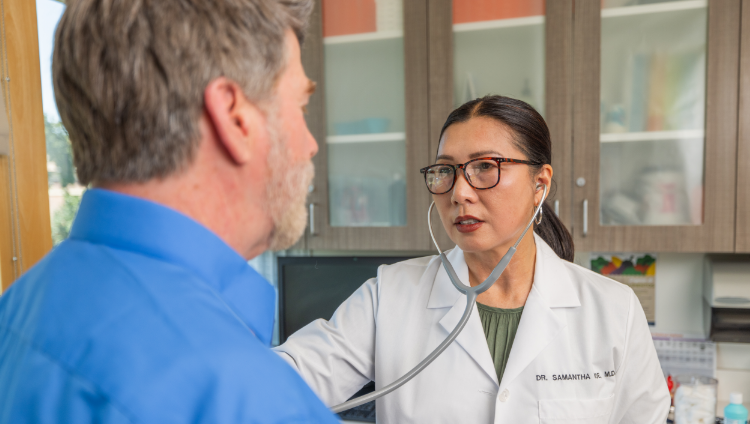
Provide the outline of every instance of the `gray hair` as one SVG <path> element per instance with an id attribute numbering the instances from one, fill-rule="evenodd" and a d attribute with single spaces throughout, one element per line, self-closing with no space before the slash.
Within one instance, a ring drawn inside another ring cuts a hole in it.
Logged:
<path id="1" fill-rule="evenodd" d="M 292 29 L 301 42 L 313 4 L 312 0 L 69 0 L 56 32 L 53 62 L 53 76 L 56 100 L 63 123 L 69 132 L 79 181 L 83 184 L 109 182 L 143 182 L 156 178 L 162 178 L 179 171 L 191 163 L 200 141 L 198 121 L 203 109 L 203 92 L 210 81 L 221 76 L 236 82 L 250 101 L 260 103 L 271 98 L 277 81 L 286 64 L 284 37 L 286 29 Z"/>

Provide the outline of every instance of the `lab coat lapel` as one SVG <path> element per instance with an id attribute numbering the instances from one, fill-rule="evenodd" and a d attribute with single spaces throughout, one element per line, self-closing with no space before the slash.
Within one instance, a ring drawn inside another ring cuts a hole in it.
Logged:
<path id="1" fill-rule="evenodd" d="M 569 273 L 562 261 L 542 239 L 535 234 L 535 239 L 537 250 L 534 280 L 531 291 L 527 299 L 500 386 L 501 390 L 508 386 L 560 333 L 566 326 L 565 310 L 559 308 L 580 307 L 580 302 L 570 278 Z"/>
<path id="2" fill-rule="evenodd" d="M 451 307 L 439 322 L 445 331 L 445 337 L 455 328 L 464 312 L 466 304 L 466 296 L 457 291 L 451 282 L 438 258 L 439 269 L 436 275 L 428 305 L 429 309 Z M 495 383 L 499 384 L 482 326 L 476 306 L 474 306 L 467 324 L 455 341 L 465 350 L 477 364 Z M 468 270 L 461 250 L 457 247 L 446 255 L 454 268 L 458 276 L 465 285 L 469 283 Z"/>

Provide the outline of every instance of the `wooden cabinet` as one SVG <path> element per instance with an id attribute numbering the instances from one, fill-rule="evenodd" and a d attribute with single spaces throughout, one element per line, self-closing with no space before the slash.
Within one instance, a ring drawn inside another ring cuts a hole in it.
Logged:
<path id="1" fill-rule="evenodd" d="M 553 142 L 553 185 L 548 200 L 566 225 L 573 221 L 570 212 L 570 164 L 572 148 L 572 60 L 573 0 L 513 2 L 491 2 L 475 0 L 430 1 L 429 37 L 430 103 L 429 151 L 431 160 L 436 156 L 441 128 L 449 113 L 455 108 L 469 99 L 489 94 L 500 94 L 521 99 L 531 104 L 543 114 L 548 124 Z M 442 249 L 449 247 L 451 243 L 444 231 L 438 229 L 437 234 Z M 515 10 L 508 6 L 515 3 L 525 6 Z"/>
<path id="2" fill-rule="evenodd" d="M 740 14 L 740 2 L 712 1 L 666 1 L 654 4 L 601 9 L 601 0 L 577 0 L 575 10 L 574 60 L 573 191 L 573 232 L 577 250 L 615 251 L 636 250 L 686 252 L 694 251 L 729 252 L 734 251 L 736 167 Z"/>
<path id="3" fill-rule="evenodd" d="M 340 157 L 331 153 L 340 139 L 326 114 L 333 106 L 324 96 L 336 95 L 328 88 L 321 89 L 320 83 L 346 85 L 339 79 L 330 78 L 331 64 L 326 55 L 336 54 L 331 46 L 347 38 L 325 37 L 322 28 L 327 19 L 333 19 L 324 10 L 329 0 L 318 2 L 309 37 L 303 50 L 303 62 L 310 77 L 319 82 L 319 91 L 314 97 L 308 122 L 321 147 L 316 159 L 316 181 L 310 197 L 313 231 L 306 234 L 304 247 L 308 249 L 350 249 L 433 250 L 426 226 L 426 212 L 431 200 L 418 169 L 432 163 L 437 149 L 440 129 L 452 109 L 470 98 L 497 92 L 526 100 L 542 111 L 549 119 L 553 137 L 559 141 L 555 146 L 556 196 L 564 197 L 569 188 L 561 182 L 569 180 L 570 167 L 563 164 L 570 156 L 572 95 L 568 81 L 572 77 L 571 57 L 573 0 L 552 1 L 546 8 L 543 0 L 514 2 L 524 7 L 508 7 L 492 2 L 469 0 L 403 0 L 403 20 L 406 156 L 406 224 L 401 226 L 337 225 L 333 209 L 331 168 Z M 447 249 L 451 243 L 436 221 L 435 229 L 442 247 Z M 570 220 L 569 213 L 553 194 L 551 201 L 556 201 L 563 219 Z M 348 38 L 356 41 L 358 48 L 365 49 L 367 34 Z M 364 2 L 349 2 L 349 7 L 362 6 Z M 346 58 L 356 62 L 355 54 Z M 378 7 L 382 1 L 370 1 Z"/>
<path id="4" fill-rule="evenodd" d="M 344 89 L 351 83 L 330 59 L 340 38 L 322 36 L 326 0 L 320 3 L 302 57 L 309 75 L 320 84 L 311 109 L 309 124 L 321 147 L 316 160 L 316 181 L 311 197 L 314 213 L 314 234 L 307 233 L 304 244 L 309 249 L 431 250 L 425 215 L 430 199 L 417 169 L 433 162 L 442 124 L 452 109 L 467 100 L 487 94 L 501 94 L 526 100 L 544 114 L 552 134 L 554 179 L 549 202 L 572 232 L 578 251 L 628 251 L 719 252 L 750 251 L 750 193 L 745 182 L 750 175 L 750 130 L 739 117 L 750 114 L 747 104 L 749 86 L 750 41 L 740 50 L 741 19 L 750 20 L 748 9 L 740 2 L 716 0 L 666 0 L 662 1 L 584 0 L 527 1 L 431 0 L 403 1 L 403 67 L 404 169 L 406 192 L 405 223 L 341 222 L 334 210 L 332 169 L 340 165 L 342 156 L 334 154 L 340 140 L 335 123 L 358 121 L 361 117 L 331 119 L 331 113 L 341 115 L 333 101 L 356 102 L 364 91 Z M 361 53 L 367 50 L 368 35 L 357 35 L 350 46 Z M 450 248 L 450 240 L 436 227 L 442 248 Z M 364 62 L 351 52 L 341 62 Z M 398 100 L 391 100 L 390 111 L 401 111 Z M 370 0 L 371 8 L 394 2 Z M 358 84 L 379 84 L 371 76 Z M 397 62 L 379 58 L 378 67 Z"/>
<path id="5" fill-rule="evenodd" d="M 736 229 L 735 252 L 750 253 L 750 125 L 750 0 L 742 0 L 740 53 L 739 114 L 737 160 L 736 209 Z"/>
<path id="6" fill-rule="evenodd" d="M 308 76 L 319 84 L 311 101 L 308 124 L 319 145 L 319 151 L 315 158 L 316 175 L 310 196 L 311 224 L 303 242 L 306 249 L 428 250 L 429 235 L 424 223 L 429 197 L 418 169 L 427 163 L 428 86 L 427 81 L 427 0 L 377 2 L 373 1 L 342 1 L 325 0 L 317 2 L 308 37 L 303 48 L 303 61 Z"/>

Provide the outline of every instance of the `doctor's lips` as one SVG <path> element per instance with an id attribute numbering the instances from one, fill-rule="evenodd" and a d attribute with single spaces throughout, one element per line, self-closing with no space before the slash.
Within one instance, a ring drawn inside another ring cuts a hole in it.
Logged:
<path id="1" fill-rule="evenodd" d="M 460 216 L 454 220 L 454 224 L 459 232 L 463 233 L 467 233 L 475 231 L 482 226 L 483 222 L 477 218 L 469 215 Z"/>

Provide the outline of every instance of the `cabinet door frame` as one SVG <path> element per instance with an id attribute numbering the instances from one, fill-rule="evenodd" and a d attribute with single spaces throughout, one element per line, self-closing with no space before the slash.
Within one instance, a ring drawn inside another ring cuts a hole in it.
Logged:
<path id="1" fill-rule="evenodd" d="M 0 291 L 7 289 L 12 283 L 45 255 L 52 247 L 46 162 L 46 149 L 43 116 L 36 10 L 36 2 L 24 0 L 6 0 L 1 10 L 0 37 L 3 71 L 0 84 L 5 95 L 0 97 L 5 103 L 3 109 L 7 115 L 9 126 L 7 149 L 0 154 L 0 283 Z"/>
<path id="2" fill-rule="evenodd" d="M 314 158 L 316 173 L 309 199 L 314 215 L 310 218 L 314 226 L 314 234 L 307 228 L 304 247 L 309 250 L 430 250 L 429 233 L 425 223 L 429 199 L 419 168 L 427 164 L 426 147 L 428 143 L 428 81 L 424 76 L 428 75 L 427 48 L 427 0 L 407 0 L 403 2 L 405 87 L 406 155 L 406 189 L 407 225 L 392 227 L 330 227 L 328 173 L 328 155 L 326 143 L 325 68 L 322 22 L 322 0 L 317 0 L 303 50 L 303 64 L 308 76 L 318 84 L 316 92 L 311 99 L 309 108 L 308 125 L 319 146 L 318 154 Z"/>
<path id="3" fill-rule="evenodd" d="M 737 160 L 736 213 L 736 238 L 735 251 L 739 253 L 750 253 L 750 185 L 748 181 L 750 177 L 750 118 L 750 70 L 750 0 L 743 0 L 742 4 L 740 58 L 740 95 L 738 137 Z"/>
<path id="4" fill-rule="evenodd" d="M 573 97 L 572 84 L 573 62 L 572 50 L 573 44 L 573 0 L 545 0 L 545 119 L 549 128 L 552 144 L 553 186 L 546 202 L 554 209 L 556 201 L 561 221 L 570 229 L 572 218 L 572 203 L 570 182 L 572 173 L 572 107 Z M 439 136 L 444 122 L 453 109 L 454 79 L 454 50 L 452 7 L 452 0 L 438 0 L 429 2 L 430 121 L 429 156 L 433 161 L 439 145 Z M 437 240 L 443 250 L 454 245 L 444 231 L 436 223 L 435 228 Z"/>
<path id="5" fill-rule="evenodd" d="M 552 147 L 553 186 L 547 202 L 559 211 L 558 216 L 567 229 L 572 232 L 573 213 L 572 209 L 573 201 L 572 196 L 573 152 L 573 34 L 574 0 L 546 0 L 545 36 L 546 50 L 545 58 L 546 88 L 546 119 L 550 132 Z"/>
<path id="6" fill-rule="evenodd" d="M 429 0 L 428 22 L 429 90 L 429 139 L 427 144 L 429 164 L 434 164 L 437 154 L 440 132 L 445 121 L 453 109 L 454 83 L 454 52 L 452 8 L 452 0 Z M 433 211 L 433 229 L 436 240 L 442 250 L 452 249 L 455 245 L 444 229 L 436 211 Z M 430 194 L 430 202 L 432 202 L 432 195 Z"/>
<path id="7" fill-rule="evenodd" d="M 692 226 L 604 226 L 599 224 L 600 116 L 601 0 L 576 0 L 574 16 L 574 44 L 573 161 L 574 179 L 585 178 L 585 186 L 574 186 L 574 213 L 573 232 L 576 249 L 581 251 L 732 252 L 735 248 L 735 200 L 739 78 L 740 2 L 708 0 L 706 94 L 706 117 L 704 171 L 703 224 Z M 588 200 L 588 234 L 583 236 L 584 200 Z"/>

